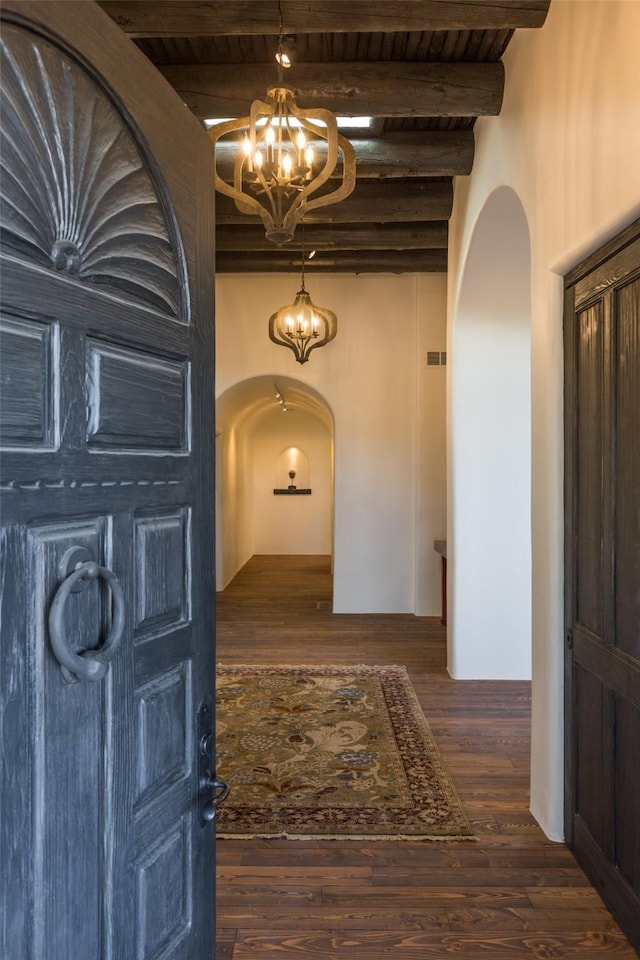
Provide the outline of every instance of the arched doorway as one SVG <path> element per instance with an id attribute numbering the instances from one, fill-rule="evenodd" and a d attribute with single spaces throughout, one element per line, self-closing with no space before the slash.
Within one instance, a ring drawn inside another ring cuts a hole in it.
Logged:
<path id="1" fill-rule="evenodd" d="M 449 430 L 449 652 L 449 671 L 454 678 L 527 679 L 531 677 L 531 526 L 530 245 L 528 225 L 520 200 L 511 188 L 501 187 L 489 197 L 479 216 L 469 246 L 453 320 L 450 343 Z"/>
<path id="2" fill-rule="evenodd" d="M 292 378 L 264 375 L 237 383 L 218 398 L 216 430 L 216 558 L 217 590 L 223 589 L 253 554 L 333 554 L 333 462 L 334 428 L 332 413 L 324 398 L 311 387 Z M 286 490 L 289 485 L 296 487 L 295 495 L 275 494 L 274 490 Z M 295 478 L 288 477 L 289 470 L 297 467 Z"/>

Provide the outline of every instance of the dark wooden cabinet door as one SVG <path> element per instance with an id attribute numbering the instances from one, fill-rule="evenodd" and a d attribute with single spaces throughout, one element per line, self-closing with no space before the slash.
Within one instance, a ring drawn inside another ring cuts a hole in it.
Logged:
<path id="1" fill-rule="evenodd" d="M 566 831 L 569 844 L 637 949 L 640 943 L 640 223 L 636 223 L 567 278 L 565 301 L 566 417 L 566 591 L 567 653 L 566 661 Z"/>
<path id="2" fill-rule="evenodd" d="M 1 284 L 2 568 L 0 609 L 2 656 L 0 696 L 2 757 L 0 956 L 20 960 L 208 960 L 214 953 L 214 827 L 200 816 L 213 791 L 199 781 L 212 767 L 199 742 L 211 732 L 214 660 L 212 156 L 208 139 L 165 82 L 93 3 L 6 3 L 2 10 Z"/>

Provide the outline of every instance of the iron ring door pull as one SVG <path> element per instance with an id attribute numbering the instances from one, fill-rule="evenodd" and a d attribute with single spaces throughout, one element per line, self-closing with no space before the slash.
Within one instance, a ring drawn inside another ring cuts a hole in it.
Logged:
<path id="1" fill-rule="evenodd" d="M 209 822 L 215 819 L 218 806 L 225 801 L 230 792 L 230 785 L 223 781 L 208 779 L 203 785 L 203 789 L 215 790 L 216 794 L 206 803 L 201 812 L 202 821 Z"/>
<path id="2" fill-rule="evenodd" d="M 63 675 L 68 682 L 89 681 L 98 681 L 104 678 L 108 669 L 108 665 L 122 640 L 125 608 L 123 590 L 114 573 L 92 561 L 79 564 L 61 583 L 54 597 L 49 613 L 48 621 L 50 638 L 53 651 L 61 666 Z M 65 635 L 63 617 L 65 605 L 69 594 L 76 591 L 81 580 L 94 580 L 102 577 L 110 587 L 112 599 L 112 619 L 110 629 L 104 642 L 99 649 L 77 652 L 72 649 Z"/>

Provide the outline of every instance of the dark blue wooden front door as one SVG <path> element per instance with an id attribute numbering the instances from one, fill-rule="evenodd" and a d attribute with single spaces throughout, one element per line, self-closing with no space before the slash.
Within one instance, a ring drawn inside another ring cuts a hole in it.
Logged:
<path id="1" fill-rule="evenodd" d="M 2 395 L 2 582 L 1 617 L 2 803 L 1 832 L 3 928 L 0 955 L 21 960 L 210 960 L 214 950 L 214 830 L 201 814 L 213 791 L 200 778 L 213 770 L 199 740 L 210 750 L 214 677 L 213 386 L 213 182 L 209 140 L 166 84 L 105 15 L 91 3 L 3 3 L 2 56 Z"/>

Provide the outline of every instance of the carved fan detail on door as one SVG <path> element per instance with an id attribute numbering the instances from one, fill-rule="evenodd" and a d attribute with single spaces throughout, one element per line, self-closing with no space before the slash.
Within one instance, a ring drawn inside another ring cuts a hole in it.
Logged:
<path id="1" fill-rule="evenodd" d="M 181 319 L 179 264 L 182 258 L 176 256 L 177 242 L 139 149 L 106 96 L 85 71 L 41 37 L 6 26 L 0 47 L 3 62 L 0 201 L 3 230 L 2 244 L 22 257 L 85 281 L 100 284 L 174 318 Z M 29 150 L 24 149 L 26 133 Z"/>

